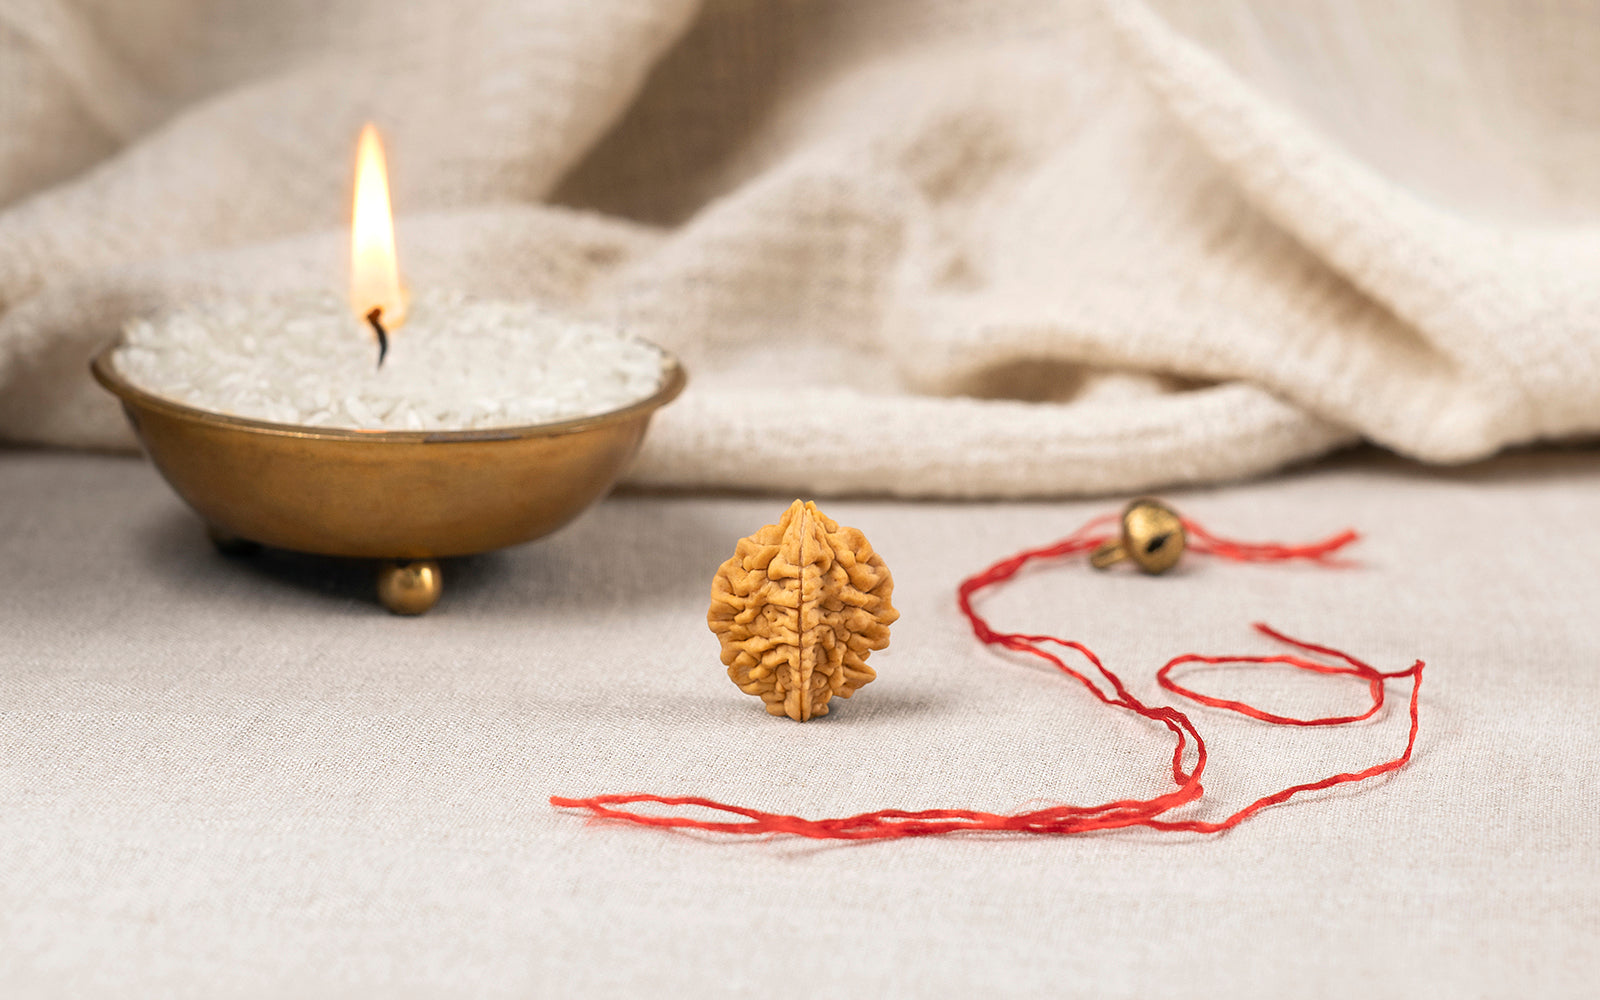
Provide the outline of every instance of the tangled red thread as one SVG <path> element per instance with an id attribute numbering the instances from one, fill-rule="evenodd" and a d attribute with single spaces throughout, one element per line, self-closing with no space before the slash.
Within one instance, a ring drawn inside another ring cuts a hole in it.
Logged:
<path id="1" fill-rule="evenodd" d="M 1143 704 L 1084 644 L 1054 636 L 997 632 L 973 609 L 972 598 L 981 591 L 1010 579 L 1028 564 L 1092 551 L 1111 536 L 1106 530 L 1118 517 L 1098 517 L 1052 546 L 1020 552 L 961 582 L 957 604 L 982 643 L 1040 658 L 1076 681 L 1102 702 L 1165 725 L 1177 738 L 1172 758 L 1173 790 L 1153 798 L 1117 800 L 1090 806 L 1056 805 L 1007 815 L 967 809 L 879 810 L 846 817 L 817 819 L 766 812 L 698 797 L 643 794 L 603 795 L 579 799 L 551 797 L 552 806 L 585 810 L 594 817 L 642 825 L 748 835 L 787 834 L 815 839 L 874 840 L 981 831 L 1058 835 L 1134 827 L 1180 832 L 1215 833 L 1230 829 L 1256 813 L 1302 793 L 1370 779 L 1399 769 L 1411 759 L 1419 728 L 1418 700 L 1424 663 L 1419 659 L 1409 668 L 1385 673 L 1339 650 L 1291 638 L 1261 623 L 1255 629 L 1302 652 L 1267 656 L 1208 656 L 1191 653 L 1173 658 L 1156 673 L 1158 685 L 1177 696 L 1273 724 L 1304 727 L 1342 725 L 1370 718 L 1384 708 L 1386 681 L 1410 678 L 1410 730 L 1401 755 L 1366 768 L 1286 788 L 1258 799 L 1219 821 L 1168 818 L 1170 812 L 1200 799 L 1208 749 L 1190 717 L 1173 707 Z M 1269 713 L 1243 702 L 1205 695 L 1185 688 L 1171 677 L 1173 669 L 1187 663 L 1226 664 L 1281 664 L 1317 673 L 1354 676 L 1367 681 L 1372 705 L 1360 715 L 1301 719 Z M 1221 538 L 1186 518 L 1189 551 L 1241 562 L 1308 561 L 1332 565 L 1335 554 L 1359 538 L 1353 530 L 1307 545 L 1242 542 Z M 695 807 L 740 817 L 743 821 L 711 821 L 677 815 L 636 812 L 626 807 L 642 803 L 670 807 Z M 1109 690 L 1069 664 L 1055 650 L 1074 652 L 1087 661 Z"/>

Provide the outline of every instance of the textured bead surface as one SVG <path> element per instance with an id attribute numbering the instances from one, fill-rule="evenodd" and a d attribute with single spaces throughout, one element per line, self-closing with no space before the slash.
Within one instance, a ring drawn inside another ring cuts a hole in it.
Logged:
<path id="1" fill-rule="evenodd" d="M 811 502 L 795 500 L 779 521 L 739 541 L 735 554 L 720 567 L 713 582 L 708 625 L 719 638 L 728 675 L 745 693 L 763 698 L 768 713 L 803 721 L 827 714 L 832 697 L 848 698 L 877 675 L 865 662 L 871 652 L 889 645 L 889 627 L 899 616 L 890 603 L 893 583 L 889 570 L 859 529 L 838 526 Z"/>

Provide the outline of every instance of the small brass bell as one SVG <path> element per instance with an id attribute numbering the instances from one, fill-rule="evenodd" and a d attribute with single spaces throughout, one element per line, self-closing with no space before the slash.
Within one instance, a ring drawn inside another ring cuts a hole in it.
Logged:
<path id="1" fill-rule="evenodd" d="M 1110 539 L 1099 546 L 1090 556 L 1091 565 L 1102 570 L 1124 559 L 1130 560 L 1147 574 L 1161 574 L 1176 565 L 1186 547 L 1186 533 L 1179 515 L 1160 501 L 1146 497 L 1133 500 L 1122 514 L 1120 538 Z"/>

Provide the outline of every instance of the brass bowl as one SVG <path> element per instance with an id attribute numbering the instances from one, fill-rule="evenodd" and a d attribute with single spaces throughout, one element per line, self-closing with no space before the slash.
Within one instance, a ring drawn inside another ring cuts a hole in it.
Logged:
<path id="1" fill-rule="evenodd" d="M 441 585 L 437 558 L 478 553 L 529 541 L 556 531 L 609 491 L 639 446 L 653 412 L 679 395 L 687 380 L 681 365 L 672 356 L 660 391 L 623 409 L 574 420 L 516 427 L 455 431 L 369 431 L 289 425 L 220 414 L 160 398 L 128 382 L 114 367 L 115 342 L 96 354 L 90 369 L 98 382 L 120 398 L 132 427 L 158 471 L 207 524 L 218 547 L 233 552 L 258 544 L 332 556 L 382 559 L 378 592 L 385 606 L 398 613 L 420 613 L 436 602 Z"/>

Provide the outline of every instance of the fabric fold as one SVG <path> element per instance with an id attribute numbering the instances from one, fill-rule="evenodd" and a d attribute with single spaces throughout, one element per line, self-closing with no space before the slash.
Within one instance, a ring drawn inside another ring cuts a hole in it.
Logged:
<path id="1" fill-rule="evenodd" d="M 1600 166 L 1600 21 L 1592 4 L 1343 3 L 1005 0 L 826 0 L 814 4 L 494 2 L 211 7 L 175 0 L 144 28 L 119 8 L 37 1 L 0 21 L 0 78 L 28 86 L 1 88 L 0 267 L 0 438 L 65 446 L 130 447 L 115 404 L 88 381 L 86 358 L 130 317 L 197 296 L 340 286 L 351 142 L 368 117 L 389 128 L 402 264 L 412 285 L 539 300 L 555 308 L 617 322 L 681 354 L 691 387 L 659 417 L 630 476 L 639 485 L 960 497 L 1042 497 L 1128 491 L 1257 475 L 1362 439 L 1427 462 L 1465 462 L 1529 440 L 1591 438 L 1600 428 L 1599 198 L 1582 179 Z"/>

